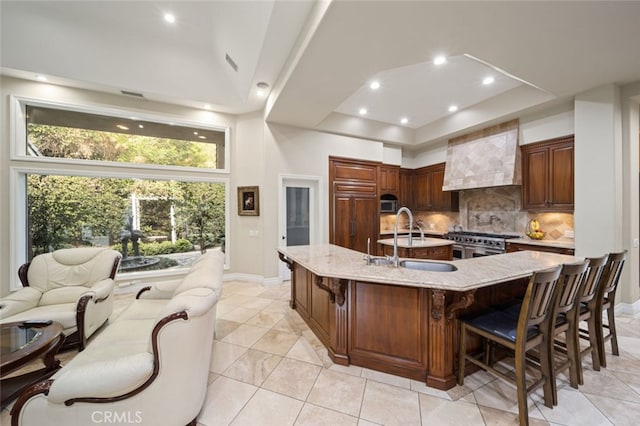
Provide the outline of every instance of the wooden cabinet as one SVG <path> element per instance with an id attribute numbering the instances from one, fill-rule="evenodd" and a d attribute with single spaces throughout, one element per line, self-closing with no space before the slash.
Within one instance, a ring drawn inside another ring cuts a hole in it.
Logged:
<path id="1" fill-rule="evenodd" d="M 400 167 L 391 165 L 381 165 L 379 169 L 379 194 L 392 194 L 397 197 L 399 193 L 399 175 Z"/>
<path id="2" fill-rule="evenodd" d="M 414 171 L 410 169 L 402 169 L 402 167 L 399 171 L 399 186 L 398 203 L 399 207 L 405 206 L 410 209 L 414 209 L 414 196 L 413 198 L 414 187 L 413 183 Z"/>
<path id="3" fill-rule="evenodd" d="M 518 243 L 511 242 L 507 242 L 506 252 L 526 251 L 524 250 L 538 251 L 555 253 L 559 254 L 574 255 L 575 250 L 571 248 L 537 245 L 539 244 L 527 244 L 526 242 Z"/>
<path id="4" fill-rule="evenodd" d="M 376 241 L 378 237 L 379 229 L 378 169 L 379 163 L 330 157 L 329 162 L 329 176 L 332 190 L 330 196 L 330 243 L 362 252 L 367 253 L 367 240 Z"/>
<path id="5" fill-rule="evenodd" d="M 522 146 L 521 150 L 522 158 L 523 185 L 522 190 L 522 206 L 523 210 L 546 211 L 567 211 L 572 212 L 574 208 L 574 135 Z"/>
<path id="6" fill-rule="evenodd" d="M 445 163 L 438 164 L 421 168 L 414 171 L 413 181 L 414 187 L 414 198 L 413 203 L 416 210 L 421 211 L 459 211 L 458 192 L 452 191 L 442 191 L 444 179 Z"/>
<path id="7" fill-rule="evenodd" d="M 402 258 L 410 258 L 436 260 L 453 260 L 452 245 L 442 245 L 444 246 L 428 247 L 398 247 L 398 256 Z M 385 244 L 379 244 L 379 253 L 386 256 L 393 256 L 393 246 Z"/>

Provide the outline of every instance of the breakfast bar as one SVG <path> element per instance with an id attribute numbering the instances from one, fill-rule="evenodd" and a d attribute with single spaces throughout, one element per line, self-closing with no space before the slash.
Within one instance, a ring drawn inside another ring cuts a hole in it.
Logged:
<path id="1" fill-rule="evenodd" d="M 328 350 L 329 355 L 335 363 L 343 365 L 357 365 L 425 382 L 428 386 L 444 390 L 454 387 L 456 382 L 454 367 L 457 351 L 456 319 L 460 314 L 486 308 L 521 295 L 532 273 L 561 264 L 581 261 L 576 257 L 552 253 L 526 251 L 446 262 L 438 261 L 427 261 L 428 265 L 421 264 L 415 260 L 400 267 L 368 261 L 363 253 L 330 244 L 284 247 L 278 249 L 280 259 L 287 264 L 292 273 L 290 306 L 297 311 Z M 468 348 L 473 351 L 481 342 L 469 342 Z M 427 266 L 432 270 L 410 269 L 416 267 Z"/>

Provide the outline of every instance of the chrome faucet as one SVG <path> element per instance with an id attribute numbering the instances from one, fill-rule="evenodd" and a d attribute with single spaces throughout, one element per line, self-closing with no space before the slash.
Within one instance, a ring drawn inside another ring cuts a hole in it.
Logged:
<path id="1" fill-rule="evenodd" d="M 416 223 L 414 227 L 418 229 L 420 233 L 420 241 L 423 242 L 424 242 L 424 232 L 422 227 L 417 223 Z"/>
<path id="2" fill-rule="evenodd" d="M 413 228 L 413 215 L 411 211 L 406 207 L 402 207 L 397 211 L 396 218 L 394 229 L 394 247 L 392 261 L 395 268 L 399 267 L 398 248 L 398 226 L 399 218 L 401 213 L 406 213 L 409 219 L 409 224 L 408 245 L 411 246 L 412 244 L 412 236 L 411 231 Z"/>

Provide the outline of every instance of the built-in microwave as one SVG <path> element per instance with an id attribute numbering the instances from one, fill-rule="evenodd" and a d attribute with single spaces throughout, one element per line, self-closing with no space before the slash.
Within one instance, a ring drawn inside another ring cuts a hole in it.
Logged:
<path id="1" fill-rule="evenodd" d="M 397 200 L 381 200 L 380 211 L 383 212 L 396 213 L 397 211 Z"/>

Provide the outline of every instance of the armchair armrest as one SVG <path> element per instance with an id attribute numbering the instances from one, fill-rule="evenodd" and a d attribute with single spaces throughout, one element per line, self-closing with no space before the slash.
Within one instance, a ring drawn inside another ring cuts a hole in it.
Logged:
<path id="1" fill-rule="evenodd" d="M 73 366 L 67 370 L 60 370 L 59 376 L 55 378 L 49 390 L 48 398 L 50 402 L 69 405 L 73 404 L 77 400 L 115 398 L 126 394 L 140 387 L 151 377 L 154 371 L 154 357 L 149 351 L 110 360 L 98 361 L 78 366 Z"/>
<path id="2" fill-rule="evenodd" d="M 173 280 L 160 282 L 152 284 L 149 286 L 145 287 L 138 292 L 136 299 L 170 299 L 173 297 L 175 289 L 180 285 L 182 281 L 181 279 L 176 279 L 178 280 Z"/>
<path id="3" fill-rule="evenodd" d="M 0 299 L 0 318 L 6 318 L 37 306 L 42 294 L 40 291 L 30 287 L 24 287 Z"/>
<path id="4" fill-rule="evenodd" d="M 113 280 L 109 278 L 97 282 L 92 286 L 90 290 L 83 295 L 83 297 L 88 294 L 94 293 L 93 294 L 94 303 L 98 303 L 104 300 L 110 296 L 113 292 L 114 286 Z"/>

